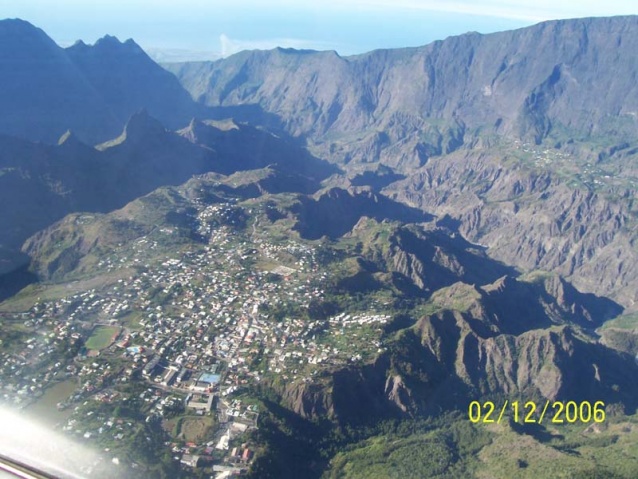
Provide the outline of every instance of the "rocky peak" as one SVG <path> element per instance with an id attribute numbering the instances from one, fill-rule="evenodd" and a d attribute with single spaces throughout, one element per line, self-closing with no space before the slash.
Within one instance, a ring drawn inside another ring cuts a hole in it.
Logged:
<path id="1" fill-rule="evenodd" d="M 158 135 L 166 133 L 166 128 L 157 120 L 150 115 L 146 109 L 142 109 L 131 116 L 125 127 L 124 131 L 128 139 L 149 135 Z"/>
<path id="2" fill-rule="evenodd" d="M 489 295 L 489 294 L 494 293 L 498 293 L 500 294 L 504 292 L 506 288 L 512 288 L 516 283 L 516 279 L 515 279 L 509 275 L 505 275 L 497 280 L 491 284 L 486 285 L 481 287 L 482 290 Z"/>
<path id="3" fill-rule="evenodd" d="M 94 55 L 102 57 L 105 55 L 115 55 L 121 59 L 121 55 L 133 54 L 137 55 L 142 54 L 146 55 L 141 47 L 132 39 L 121 42 L 116 36 L 107 35 L 97 40 L 94 45 L 88 45 L 82 41 L 78 41 L 66 50 L 73 54 Z"/>
<path id="4" fill-rule="evenodd" d="M 136 145 L 139 143 L 150 142 L 162 137 L 168 133 L 168 130 L 157 120 L 150 115 L 145 109 L 141 109 L 130 117 L 119 137 L 96 146 L 97 149 L 102 150 L 125 144 L 132 145 Z"/>
<path id="5" fill-rule="evenodd" d="M 201 121 L 195 118 L 193 118 L 187 127 L 183 129 L 178 132 L 179 134 L 193 143 L 198 144 L 204 143 L 203 138 L 205 137 L 207 129 L 207 125 Z"/>
<path id="6" fill-rule="evenodd" d="M 229 137 L 228 132 L 241 130 L 241 134 L 248 135 L 255 132 L 251 131 L 246 131 L 246 128 L 242 127 L 235 123 L 231 118 L 223 121 L 202 121 L 193 117 L 187 127 L 178 131 L 179 134 L 193 143 L 213 148 L 220 142 L 229 142 Z"/>

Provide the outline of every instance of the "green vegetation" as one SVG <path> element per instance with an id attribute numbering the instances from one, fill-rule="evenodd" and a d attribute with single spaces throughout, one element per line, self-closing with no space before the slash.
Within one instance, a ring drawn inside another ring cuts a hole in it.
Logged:
<path id="1" fill-rule="evenodd" d="M 475 455 L 490 442 L 491 434 L 485 428 L 473 425 L 459 415 L 447 413 L 435 418 L 396 420 L 379 420 L 369 425 L 354 428 L 349 426 L 341 427 L 331 423 L 313 423 L 294 416 L 284 409 L 267 400 L 263 402 L 266 410 L 261 416 L 260 427 L 255 439 L 264 445 L 264 450 L 255 464 L 250 478 L 285 478 L 302 477 L 319 479 L 356 478 L 445 478 L 472 477 L 472 473 L 480 465 Z"/>
<path id="2" fill-rule="evenodd" d="M 14 349 L 18 348 L 31 337 L 32 333 L 22 323 L 14 321 L 5 321 L 0 322 L 0 328 L 2 331 L 2 336 L 0 339 L 0 345 L 3 350 L 14 352 Z"/>
<path id="3" fill-rule="evenodd" d="M 440 289 L 432 295 L 431 304 L 436 308 L 449 309 L 461 312 L 467 312 L 473 304 L 480 300 L 481 296 L 474 286 L 469 285 L 462 283 L 457 283 L 449 287 Z"/>
<path id="4" fill-rule="evenodd" d="M 476 466 L 477 461 L 474 456 L 480 449 L 489 443 L 489 435 L 483 430 L 474 427 L 461 419 L 448 425 L 431 431 L 403 436 L 399 434 L 391 434 L 375 436 L 360 443 L 348 447 L 345 452 L 338 453 L 331 461 L 329 469 L 322 477 L 326 479 L 346 479 L 421 478 L 447 478 L 466 477 Z"/>
<path id="5" fill-rule="evenodd" d="M 135 311 L 125 315 L 120 318 L 122 324 L 126 326 L 129 329 L 133 330 L 137 330 L 141 328 L 140 321 L 143 317 L 143 313 L 139 311 Z"/>
<path id="6" fill-rule="evenodd" d="M 33 307 L 36 303 L 43 301 L 54 301 L 95 288 L 105 288 L 115 283 L 120 279 L 130 276 L 134 271 L 132 268 L 123 268 L 115 271 L 102 274 L 93 273 L 92 275 L 80 280 L 67 281 L 58 283 L 39 283 L 28 285 L 17 294 L 0 303 L 0 312 L 23 312 L 28 310 Z"/>
<path id="7" fill-rule="evenodd" d="M 540 270 L 535 270 L 528 273 L 524 274 L 517 278 L 518 281 L 522 281 L 532 283 L 541 283 L 547 279 L 555 275 L 551 273 L 546 271 Z"/>
<path id="8" fill-rule="evenodd" d="M 72 404 L 88 401 L 88 407 L 77 412 L 76 434 L 90 433 L 91 441 L 147 468 L 148 476 L 175 468 L 171 450 L 175 447 L 201 452 L 220 430 L 215 417 L 184 413 L 183 398 L 175 399 L 180 411 L 162 404 L 167 387 L 149 387 L 140 370 L 144 364 L 118 350 L 84 361 L 74 359 L 81 342 L 71 343 L 67 336 L 86 337 L 95 321 L 114 321 L 131 333 L 131 344 L 143 346 L 152 356 L 164 347 L 167 362 L 197 341 L 210 342 L 237 327 L 235 336 L 243 339 L 247 325 L 258 326 L 234 352 L 259 380 L 259 388 L 243 367 L 235 368 L 233 380 L 239 387 L 229 398 L 259 404 L 260 426 L 247 440 L 257 453 L 252 477 L 331 479 L 381 478 L 530 477 L 633 477 L 636 458 L 632 425 L 593 433 L 572 427 L 535 431 L 507 426 L 471 425 L 465 417 L 447 412 L 433 418 L 431 404 L 451 409 L 469 393 L 451 371 L 465 365 L 440 345 L 455 338 L 454 322 L 477 311 L 482 299 L 477 281 L 457 282 L 465 263 L 464 253 L 481 255 L 469 247 L 435 243 L 438 238 L 399 223 L 364 220 L 350 233 L 337 240 L 306 240 L 290 230 L 295 222 L 292 196 L 231 201 L 193 206 L 166 189 L 128 205 L 125 213 L 139 222 L 137 232 L 148 232 L 132 240 L 118 231 L 131 227 L 123 220 L 103 222 L 105 240 L 90 278 L 77 273 L 88 264 L 81 259 L 77 270 L 63 274 L 64 283 L 32 286 L 4 305 L 26 313 L 7 317 L 7 341 L 23 341 L 20 324 L 41 328 L 58 326 L 63 338 L 41 337 L 38 353 L 52 343 L 44 357 L 60 362 L 56 375 L 72 375 L 83 369 L 91 388 Z M 98 325 L 85 343 L 86 350 L 102 350 L 109 345 L 120 328 Z M 638 316 L 627 315 L 605 325 L 602 330 L 632 329 L 638 325 Z M 547 274 L 538 270 L 523 278 L 532 283 L 544 280 Z M 210 357 L 192 359 L 202 369 L 209 365 Z M 103 394 L 101 401 L 114 401 L 106 407 L 92 398 Z M 163 342 L 152 342 L 161 327 Z M 442 383 L 448 390 L 435 399 Z M 336 379 L 354 384 L 351 391 Z M 499 338 L 494 344 L 501 348 L 507 339 Z M 409 411 L 398 420 L 399 408 Z M 554 461 L 546 467 L 543 457 Z M 94 228 L 90 221 L 79 226 Z M 304 418 L 291 411 L 303 410 Z M 152 218 L 143 216 L 152 209 Z"/>
<path id="9" fill-rule="evenodd" d="M 638 313 L 630 313 L 605 322 L 597 331 L 601 336 L 601 342 L 607 346 L 634 355 L 638 354 Z"/>
<path id="10" fill-rule="evenodd" d="M 593 477 L 600 478 L 635 478 L 638 473 L 638 456 L 636 416 L 612 419 L 601 425 L 568 424 L 550 428 L 536 428 L 527 430 L 518 426 L 515 431 L 510 425 L 491 426 L 490 430 L 495 434 L 490 444 L 481 450 L 479 457 L 483 464 L 477 472 L 476 477 L 511 478 L 511 477 L 540 479 Z"/>
<path id="11" fill-rule="evenodd" d="M 638 330 L 638 313 L 629 313 L 631 314 L 622 315 L 614 319 L 608 321 L 603 324 L 599 329 L 601 331 L 612 329 L 618 329 L 623 330 L 634 331 Z"/>
<path id="12" fill-rule="evenodd" d="M 368 478 L 372 479 L 393 478 L 412 478 L 433 477 L 439 477 L 452 466 L 454 457 L 441 439 L 438 434 L 414 436 L 403 440 L 392 440 L 386 437 L 376 437 L 367 441 L 365 445 L 353 451 L 340 455 L 332 461 L 332 472 L 325 476 L 332 479 L 343 478 Z"/>
<path id="13" fill-rule="evenodd" d="M 86 348 L 90 350 L 101 350 L 109 346 L 120 331 L 119 327 L 105 326 L 99 326 L 94 329 L 91 335 L 87 340 L 85 344 Z"/>
<path id="14" fill-rule="evenodd" d="M 216 422 L 214 418 L 209 416 L 180 415 L 164 422 L 163 427 L 173 438 L 187 442 L 200 442 L 211 438 L 211 433 L 214 429 Z"/>
<path id="15" fill-rule="evenodd" d="M 436 418 L 416 420 L 382 421 L 371 427 L 341 429 L 315 425 L 290 417 L 280 409 L 271 406 L 268 416 L 260 428 L 259 438 L 268 440 L 264 455 L 256 464 L 252 477 L 292 477 L 303 472 L 303 477 L 327 479 L 426 478 L 452 478 L 464 477 L 482 479 L 528 478 L 532 479 L 579 478 L 627 479 L 638 477 L 638 420 L 636 416 L 609 418 L 607 423 L 597 425 L 567 424 L 550 428 L 539 427 L 529 428 L 507 424 L 472 424 L 459 414 L 444 414 Z M 281 463 L 274 456 L 285 451 L 287 462 Z"/>

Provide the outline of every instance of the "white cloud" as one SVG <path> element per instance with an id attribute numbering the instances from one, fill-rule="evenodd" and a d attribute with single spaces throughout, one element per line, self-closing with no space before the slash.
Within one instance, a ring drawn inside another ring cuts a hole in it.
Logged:
<path id="1" fill-rule="evenodd" d="M 333 43 L 293 38 L 281 38 L 250 40 L 246 40 L 232 39 L 223 32 L 219 37 L 221 48 L 221 56 L 226 57 L 244 50 L 269 50 L 277 47 L 288 48 L 292 48 L 300 50 L 306 49 L 319 50 L 337 50 L 340 46 Z"/>
<path id="2" fill-rule="evenodd" d="M 149 48 L 144 48 L 145 52 L 155 61 L 159 63 L 165 63 L 191 61 L 211 61 L 220 58 L 220 53 L 212 51 L 187 49 L 152 47 L 147 47 Z"/>

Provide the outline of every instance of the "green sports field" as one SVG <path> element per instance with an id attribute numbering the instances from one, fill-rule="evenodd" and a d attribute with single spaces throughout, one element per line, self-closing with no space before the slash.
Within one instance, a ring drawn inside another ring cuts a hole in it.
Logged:
<path id="1" fill-rule="evenodd" d="M 114 337 L 119 331 L 119 327 L 107 326 L 97 326 L 93 331 L 91 335 L 86 342 L 86 348 L 90 350 L 101 350 L 107 347 L 111 344 Z"/>

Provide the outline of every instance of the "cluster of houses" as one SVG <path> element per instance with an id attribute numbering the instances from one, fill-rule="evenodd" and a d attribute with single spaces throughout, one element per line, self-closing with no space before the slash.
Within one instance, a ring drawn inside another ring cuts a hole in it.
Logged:
<path id="1" fill-rule="evenodd" d="M 362 360 L 362 352 L 381 352 L 381 342 L 366 338 L 353 355 L 351 338 L 368 330 L 377 333 L 390 318 L 382 313 L 341 314 L 319 320 L 284 317 L 274 321 L 269 312 L 281 305 L 300 311 L 323 298 L 327 273 L 320 271 L 314 247 L 291 240 L 276 243 L 237 235 L 235 230 L 211 221 L 227 213 L 231 205 L 215 205 L 200 212 L 200 235 L 208 237 L 208 244 L 164 255 L 157 239 L 144 237 L 121 247 L 97 265 L 115 278 L 110 283 L 57 300 L 41 301 L 26 313 L 4 319 L 19 322 L 31 333 L 22 341 L 16 341 L 9 347 L 0 346 L 0 398 L 23 407 L 34 400 L 51 384 L 67 377 L 78 378 L 78 388 L 69 401 L 122 401 L 117 392 L 118 383 L 142 382 L 152 387 L 140 399 L 147 402 L 147 421 L 163 417 L 166 410 L 177 400 L 182 401 L 189 415 L 218 414 L 220 427 L 214 448 L 226 454 L 225 462 L 216 465 L 219 478 L 244 470 L 254 453 L 248 446 L 230 447 L 231 439 L 257 425 L 257 412 L 233 399 L 233 393 L 245 385 L 260 381 L 267 375 L 280 375 L 287 380 L 309 381 L 317 369 Z M 117 326 L 123 331 L 118 340 L 89 358 L 81 352 L 74 358 L 59 359 L 51 355 L 56 349 L 86 340 L 95 322 Z M 181 450 L 181 462 L 188 468 L 207 463 L 207 456 L 194 447 Z M 81 417 L 74 416 L 66 426 L 81 431 Z M 173 234 L 165 229 L 153 234 Z M 112 429 L 107 422 L 103 430 Z"/>
<path id="2" fill-rule="evenodd" d="M 540 148 L 535 145 L 518 140 L 514 140 L 513 145 L 514 149 L 520 151 L 530 160 L 532 160 L 535 167 L 541 169 L 546 169 L 552 165 L 559 164 L 565 172 L 572 174 L 586 185 L 593 188 L 607 186 L 628 186 L 635 187 L 637 183 L 632 179 L 628 179 L 603 168 L 593 162 L 578 163 L 573 155 L 555 148 Z"/>
<path id="3" fill-rule="evenodd" d="M 52 384 L 60 380 L 77 375 L 78 365 L 68 361 L 66 354 L 82 337 L 81 328 L 72 324 L 71 321 L 56 318 L 64 303 L 57 302 L 47 304 L 41 303 L 35 306 L 27 313 L 5 314 L 0 318 L 0 326 L 4 333 L 0 341 L 0 401 L 21 408 L 30 404 L 37 398 Z M 17 336 L 8 333 L 2 324 L 5 320 L 11 324 L 6 327 L 10 329 L 17 327 L 23 332 Z"/>

